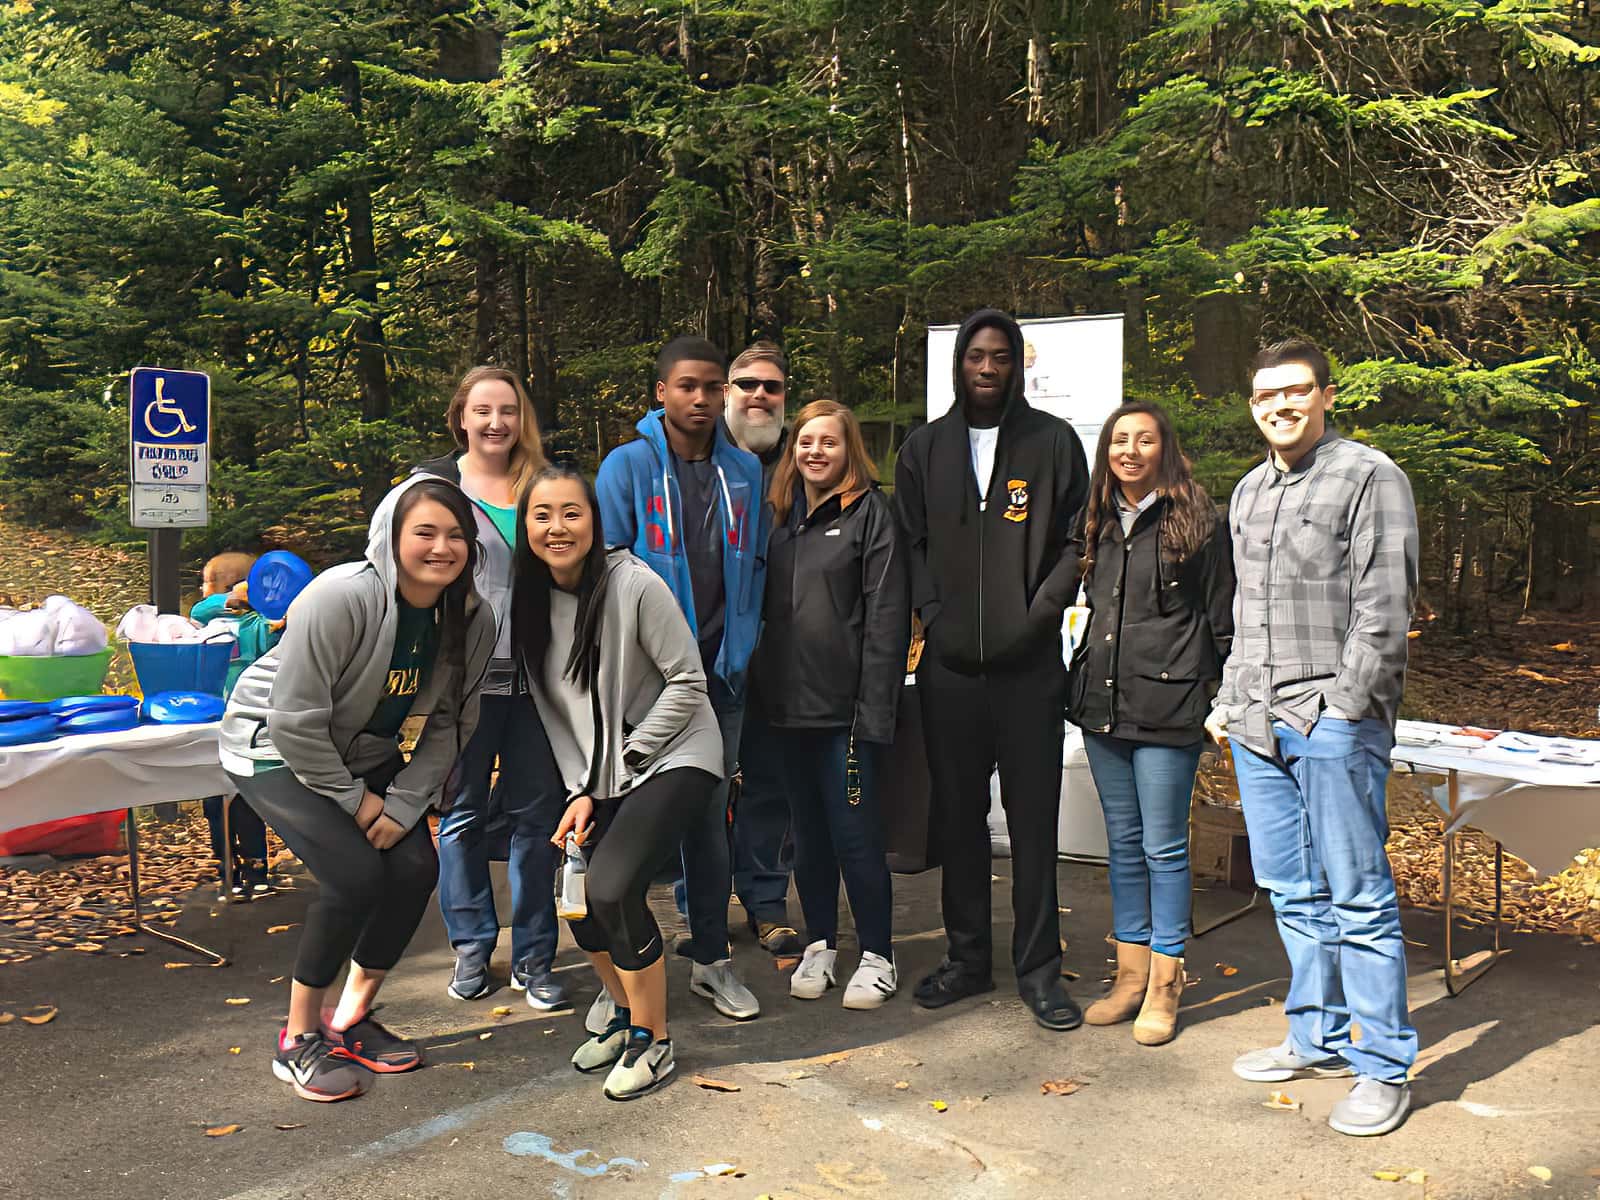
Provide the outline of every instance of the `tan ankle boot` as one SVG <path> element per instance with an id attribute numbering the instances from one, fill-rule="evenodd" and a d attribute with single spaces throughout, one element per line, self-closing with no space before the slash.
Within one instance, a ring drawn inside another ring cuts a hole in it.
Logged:
<path id="1" fill-rule="evenodd" d="M 1134 1025 L 1134 1040 L 1143 1045 L 1160 1045 L 1172 1040 L 1177 1030 L 1177 1016 L 1185 981 L 1183 959 L 1153 952 L 1147 991 Z"/>
<path id="2" fill-rule="evenodd" d="M 1150 974 L 1151 952 L 1148 946 L 1117 942 L 1117 971 L 1111 987 L 1106 996 L 1089 1006 L 1084 1015 L 1084 1021 L 1091 1025 L 1110 1025 L 1133 1019 L 1145 997 Z"/>

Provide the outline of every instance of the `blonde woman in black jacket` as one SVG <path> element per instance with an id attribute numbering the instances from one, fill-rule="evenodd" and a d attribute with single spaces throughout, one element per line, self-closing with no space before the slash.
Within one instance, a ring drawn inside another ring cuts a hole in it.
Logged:
<path id="1" fill-rule="evenodd" d="M 790 983 L 792 997 L 818 999 L 835 983 L 838 892 L 841 872 L 863 956 L 844 993 L 845 1008 L 876 1009 L 898 989 L 891 944 L 892 891 L 876 785 L 879 752 L 892 740 L 910 633 L 908 578 L 892 509 L 878 491 L 857 420 L 847 406 L 819 399 L 802 410 L 794 423 L 790 448 L 773 479 L 774 527 L 768 551 L 764 630 L 752 667 L 770 721 L 783 748 L 793 820 L 794 876 L 807 926 L 807 947 Z"/>
<path id="2" fill-rule="evenodd" d="M 1068 687 L 1068 714 L 1084 731 L 1085 749 L 1105 816 L 1118 970 L 1110 993 L 1084 1013 L 1087 1024 L 1112 1024 L 1134 1018 L 1134 1040 L 1152 1046 L 1175 1036 L 1185 943 L 1191 931 L 1188 817 L 1195 774 L 1204 742 L 1204 721 L 1231 643 L 1234 581 L 1228 532 L 1207 493 L 1195 483 L 1168 415 L 1155 404 L 1131 403 L 1111 414 L 1100 435 L 1087 506 L 1078 532 L 1085 598 L 1091 611 L 1086 637 L 1074 660 Z"/>

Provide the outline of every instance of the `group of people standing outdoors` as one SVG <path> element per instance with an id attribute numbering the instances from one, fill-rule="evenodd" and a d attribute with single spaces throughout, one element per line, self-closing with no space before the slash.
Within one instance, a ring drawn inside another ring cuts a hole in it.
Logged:
<path id="1" fill-rule="evenodd" d="M 652 882 L 676 874 L 692 991 L 735 1021 L 761 1014 L 730 957 L 728 906 L 734 892 L 762 949 L 796 959 L 788 990 L 808 1001 L 843 983 L 843 1007 L 873 1010 L 898 992 L 882 781 L 903 695 L 921 706 L 947 953 L 911 991 L 929 1009 L 992 990 L 989 779 L 997 771 L 1011 843 L 1012 958 L 1019 995 L 1046 1030 L 1130 1022 L 1135 1042 L 1157 1046 L 1175 1036 L 1190 921 L 1188 806 L 1205 739 L 1231 740 L 1257 879 L 1270 893 L 1293 972 L 1285 1042 L 1238 1058 L 1234 1073 L 1253 1081 L 1350 1074 L 1360 1077 L 1329 1122 L 1345 1134 L 1385 1133 L 1404 1119 L 1416 1036 L 1407 1019 L 1404 951 L 1385 843 L 1384 789 L 1417 574 L 1416 518 L 1403 472 L 1326 422 L 1335 396 L 1326 356 L 1308 341 L 1278 342 L 1257 356 L 1251 410 L 1269 454 L 1237 487 L 1226 520 L 1193 477 L 1170 418 L 1153 403 L 1124 404 L 1104 423 L 1091 468 L 1072 426 L 1026 402 L 1022 329 L 1006 313 L 981 309 L 960 326 L 954 357 L 955 406 L 906 438 L 886 497 L 851 409 L 819 398 L 786 420 L 787 366 L 777 346 L 758 342 L 732 361 L 701 337 L 675 338 L 656 359 L 654 405 L 594 478 L 546 461 L 529 398 L 513 372 L 481 366 L 462 379 L 445 415 L 457 451 L 417 467 L 373 514 L 366 560 L 324 571 L 291 608 L 282 641 L 242 674 L 224 717 L 223 761 L 243 797 L 272 824 L 321 885 L 306 920 L 273 1070 L 308 1100 L 358 1095 L 365 1071 L 400 1072 L 422 1064 L 417 1047 L 373 1018 L 376 992 L 415 930 L 435 884 L 456 963 L 447 990 L 461 1001 L 488 995 L 499 932 L 488 861 L 509 858 L 511 982 L 537 1010 L 573 1003 L 555 963 L 557 850 L 574 834 L 587 856 L 587 914 L 569 927 L 602 984 L 571 1062 L 618 1101 L 645 1095 L 673 1073 L 663 937 L 645 897 Z M 1083 1012 L 1064 987 L 1057 887 L 1057 833 L 1065 720 L 1079 725 L 1107 824 L 1116 970 L 1109 992 Z M 861 951 L 846 976 L 837 959 L 841 881 Z M 905 676 L 914 615 L 926 642 L 911 690 Z M 423 814 L 442 807 L 436 851 Z M 804 933 L 787 914 L 792 873 Z M 347 961 L 343 994 L 323 1003 Z"/>

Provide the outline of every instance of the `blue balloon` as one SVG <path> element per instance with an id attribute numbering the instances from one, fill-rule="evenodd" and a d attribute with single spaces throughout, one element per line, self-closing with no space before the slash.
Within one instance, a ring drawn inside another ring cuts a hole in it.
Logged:
<path id="1" fill-rule="evenodd" d="M 300 557 L 288 551 L 274 550 L 261 555 L 256 561 L 248 575 L 248 600 L 252 609 L 272 621 L 282 620 L 294 599 L 314 577 L 314 572 Z"/>

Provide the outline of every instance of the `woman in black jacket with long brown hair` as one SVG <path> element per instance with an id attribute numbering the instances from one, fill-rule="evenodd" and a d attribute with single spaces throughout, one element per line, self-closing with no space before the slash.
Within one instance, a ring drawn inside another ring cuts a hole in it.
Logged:
<path id="1" fill-rule="evenodd" d="M 775 518 L 768 553 L 763 633 L 752 663 L 769 722 L 777 732 L 787 770 L 795 849 L 794 878 L 806 921 L 808 946 L 789 983 L 792 997 L 815 1000 L 834 984 L 839 881 L 842 874 L 863 956 L 844 993 L 845 1008 L 875 1009 L 898 989 L 891 944 L 892 891 L 875 780 L 881 748 L 892 740 L 910 633 L 907 566 L 891 507 L 878 491 L 857 420 L 847 406 L 819 399 L 798 413 L 786 456 L 776 471 L 770 493 Z"/>
<path id="2" fill-rule="evenodd" d="M 1075 651 L 1068 689 L 1068 714 L 1084 731 L 1085 750 L 1105 815 L 1118 968 L 1110 993 L 1085 1012 L 1086 1023 L 1105 1025 L 1134 1018 L 1134 1040 L 1150 1046 L 1172 1040 L 1184 978 L 1182 954 L 1191 929 L 1188 817 L 1195 775 L 1204 743 L 1204 722 L 1231 642 L 1234 581 L 1228 531 L 1206 491 L 1195 482 L 1168 414 L 1154 403 L 1126 403 L 1107 418 L 1099 439 L 1088 500 L 1079 529 L 1083 596 L 1090 610 L 1086 632 Z"/>

